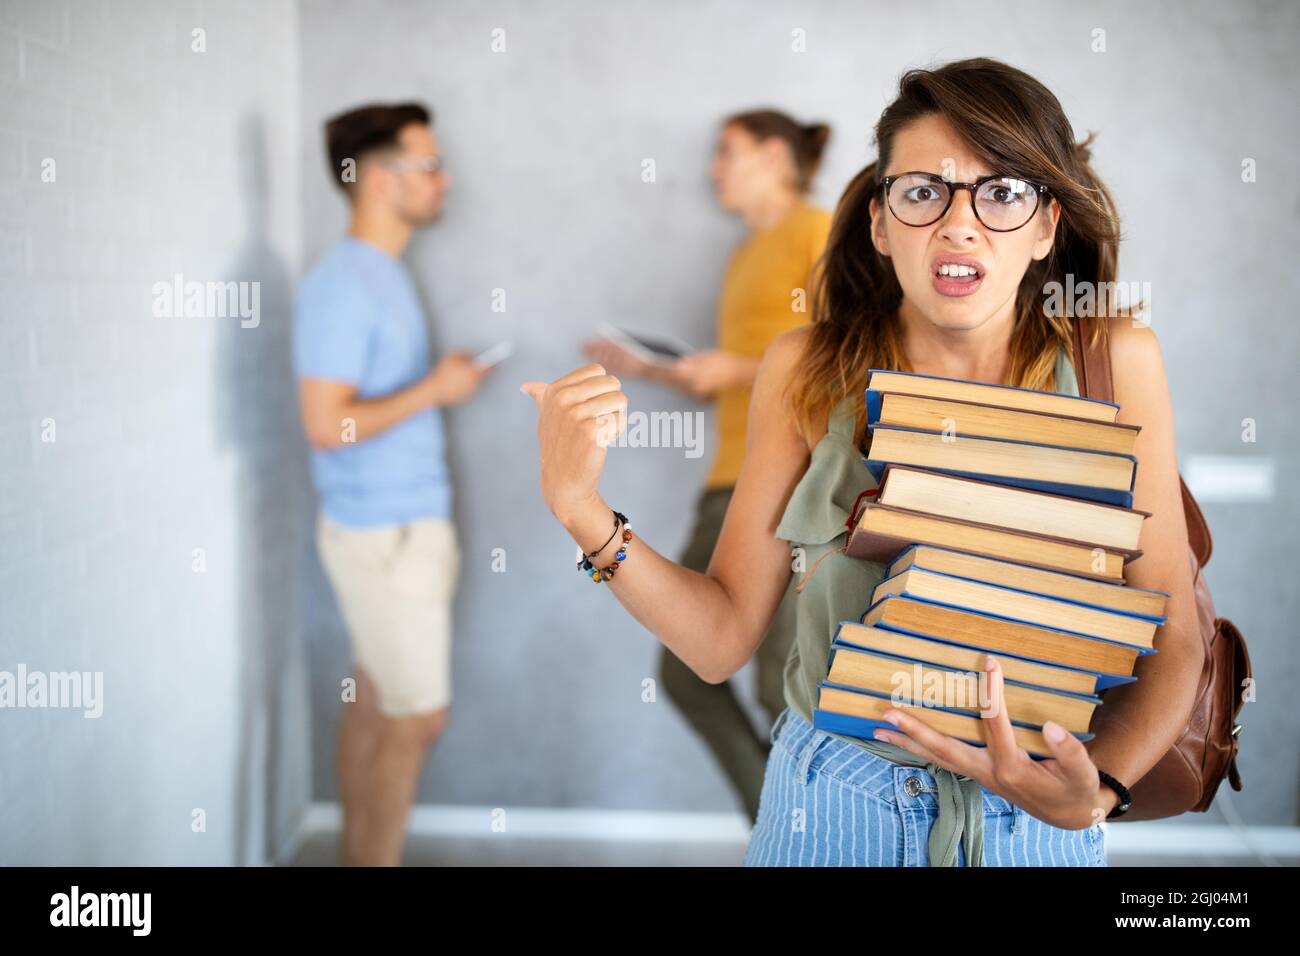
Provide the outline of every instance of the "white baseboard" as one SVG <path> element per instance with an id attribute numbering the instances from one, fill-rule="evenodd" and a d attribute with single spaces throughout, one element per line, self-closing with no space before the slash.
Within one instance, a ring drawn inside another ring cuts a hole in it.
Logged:
<path id="1" fill-rule="evenodd" d="M 1203 825 L 1151 822 L 1104 823 L 1107 852 L 1161 856 L 1193 857 L 1197 856 L 1222 857 L 1300 859 L 1300 827 Z"/>
<path id="2" fill-rule="evenodd" d="M 503 831 L 515 838 L 588 841 L 734 844 L 741 848 L 748 843 L 750 827 L 744 814 L 727 812 L 705 813 L 526 807 L 494 808 L 483 806 L 417 805 L 412 811 L 407 833 L 426 837 L 489 838 Z M 1105 823 L 1107 854 L 1254 859 L 1258 857 L 1300 859 L 1300 827 L 1201 825 L 1155 822 Z M 281 853 L 280 860 L 291 860 L 304 840 L 321 833 L 337 832 L 341 827 L 341 809 L 337 803 L 311 803 L 297 832 Z"/>

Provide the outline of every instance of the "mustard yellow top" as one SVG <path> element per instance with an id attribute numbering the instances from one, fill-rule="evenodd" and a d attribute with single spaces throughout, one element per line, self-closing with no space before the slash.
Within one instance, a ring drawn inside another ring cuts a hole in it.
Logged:
<path id="1" fill-rule="evenodd" d="M 755 232 L 730 256 L 718 310 L 717 337 L 718 349 L 759 358 L 778 336 L 809 321 L 810 271 L 826 245 L 832 214 L 800 199 L 776 226 Z M 722 390 L 715 399 L 717 451 L 706 484 L 706 489 L 734 485 L 739 475 L 744 454 L 747 419 L 752 386 L 747 384 Z"/>

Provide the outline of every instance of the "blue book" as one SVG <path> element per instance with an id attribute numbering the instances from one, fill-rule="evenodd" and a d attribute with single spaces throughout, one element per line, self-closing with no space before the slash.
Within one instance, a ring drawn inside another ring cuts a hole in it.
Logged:
<path id="1" fill-rule="evenodd" d="M 874 730 L 881 729 L 896 732 L 902 732 L 887 721 L 842 714 L 820 708 L 814 708 L 813 727 L 831 734 L 870 740 L 874 740 Z M 1051 759 L 1050 754 L 1039 753 L 1026 749 L 1032 760 Z M 987 746 L 981 741 L 959 736 L 965 742 L 975 746 Z M 1086 742 L 1096 735 L 1090 733 L 1078 739 Z"/>
<path id="2" fill-rule="evenodd" d="M 877 482 L 875 504 L 935 518 L 1007 530 L 1013 534 L 1052 538 L 1086 545 L 1089 551 L 1094 547 L 1121 554 L 1130 561 L 1137 557 L 1143 523 L 1149 513 L 1137 509 L 957 475 L 938 470 L 891 462 L 885 465 Z M 1016 561 L 1015 554 L 998 554 L 1001 561 Z"/>
<path id="3" fill-rule="evenodd" d="M 875 729 L 899 730 L 879 715 L 889 708 L 905 709 L 937 730 L 976 746 L 985 746 L 981 738 L 981 722 L 984 718 L 957 709 L 937 706 L 916 706 L 898 705 L 888 694 L 878 694 L 824 681 L 819 684 L 818 706 L 814 710 L 813 727 L 829 732 L 858 738 L 871 739 Z M 1041 726 L 1011 720 L 1022 747 L 1034 758 L 1051 758 L 1051 753 L 1041 735 Z M 1076 739 L 1086 743 L 1096 735 L 1090 732 L 1071 732 Z"/>
<path id="4" fill-rule="evenodd" d="M 1049 627 L 1141 648 L 1151 648 L 1158 627 L 1164 623 L 1164 619 L 1127 614 L 1023 591 L 988 582 L 959 577 L 930 569 L 911 567 L 879 582 L 873 591 L 872 601 L 894 594 L 960 609 L 1003 615 L 1009 619 L 1041 627 Z"/>
<path id="5" fill-rule="evenodd" d="M 1136 458 L 1131 455 L 1080 450 L 1061 446 L 996 438 L 956 437 L 939 432 L 875 424 L 869 425 L 870 443 L 864 462 L 876 480 L 882 478 L 886 466 L 891 463 L 1014 487 L 1131 508 L 1136 471 Z M 1047 476 L 1074 473 L 1095 475 L 1096 484 L 1067 482 Z"/>
<path id="6" fill-rule="evenodd" d="M 924 668 L 946 671 L 956 674 L 978 673 L 982 671 L 982 666 L 974 668 L 947 665 L 936 661 L 910 655 L 890 653 L 842 639 L 837 637 L 832 643 L 829 656 L 828 667 L 833 670 L 837 653 L 842 650 L 852 653 L 864 654 L 905 665 L 919 664 Z M 1095 694 L 1076 692 L 1004 676 L 1004 683 L 1087 702 L 1095 705 L 1101 702 L 1101 698 Z M 855 686 L 849 681 L 836 681 L 847 686 Z"/>
<path id="7" fill-rule="evenodd" d="M 866 407 L 869 424 L 949 432 L 960 437 L 999 438 L 1051 444 L 1088 451 L 1133 454 L 1141 429 L 1139 425 L 1011 407 L 1003 405 L 867 388 Z M 1030 392 L 1035 395 L 1048 396 L 1055 394 Z M 1114 412 L 1114 407 L 1106 406 L 1108 412 Z M 1069 396 L 1056 396 L 1073 401 Z"/>
<path id="8" fill-rule="evenodd" d="M 937 704 L 977 716 L 983 705 L 978 696 L 982 667 L 949 666 L 936 661 L 892 654 L 837 642 L 832 644 L 826 681 L 865 692 L 890 695 L 925 706 Z M 1085 731 L 1102 699 L 1094 694 L 1080 693 L 1012 678 L 1004 673 L 1004 690 L 1012 695 L 1007 706 L 1029 724 L 1039 722 L 1025 717 L 1027 713 L 1045 714 L 1068 728 L 1075 727 Z"/>
<path id="9" fill-rule="evenodd" d="M 1113 402 L 1062 393 L 881 369 L 870 369 L 867 394 L 868 412 L 874 400 L 878 410 L 880 393 L 888 391 L 947 400 L 979 403 L 1023 411 L 1029 411 L 1080 418 L 1107 423 L 1115 423 L 1120 407 Z"/>
<path id="10" fill-rule="evenodd" d="M 874 603 L 859 619 L 860 624 L 986 651 L 998 655 L 1010 655 L 1028 661 L 1076 668 L 1098 676 L 1098 691 L 1117 684 L 1130 682 L 1138 657 L 1155 652 L 1155 648 L 1142 648 L 960 608 L 954 608 L 909 597 L 890 595 Z"/>
<path id="11" fill-rule="evenodd" d="M 911 544 L 886 563 L 882 579 L 888 579 L 912 566 L 970 580 L 996 584 L 1013 590 L 1141 618 L 1162 625 L 1166 622 L 1165 607 L 1170 596 L 1168 592 L 1082 577 L 933 545 Z"/>
<path id="12" fill-rule="evenodd" d="M 951 662 L 967 660 L 976 662 L 975 666 L 982 669 L 984 657 L 991 652 L 985 647 L 935 635 L 911 633 L 877 625 L 864 625 L 858 621 L 840 621 L 833 636 L 832 647 L 842 646 L 884 655 L 932 662 L 946 666 L 955 666 Z M 1036 680 L 1020 681 L 1037 686 L 1051 686 L 1061 684 L 1092 688 L 1092 694 L 1136 680 L 1132 675 L 1115 674 L 999 651 L 993 653 L 1000 659 L 1030 665 L 1027 672 L 1043 674 Z M 1091 696 L 1087 690 L 1081 690 L 1087 696 Z"/>
<path id="13" fill-rule="evenodd" d="M 1105 637 L 1062 628 L 981 610 L 977 610 L 912 594 L 886 594 L 875 601 L 864 614 L 864 622 L 880 604 L 890 600 L 912 601 L 921 604 L 976 615 L 987 620 L 1000 621 L 1013 625 L 1035 628 L 1066 637 L 1070 637 L 1112 645 L 1134 651 L 1140 656 L 1156 652 L 1154 646 L 1146 647 L 1110 639 Z"/>

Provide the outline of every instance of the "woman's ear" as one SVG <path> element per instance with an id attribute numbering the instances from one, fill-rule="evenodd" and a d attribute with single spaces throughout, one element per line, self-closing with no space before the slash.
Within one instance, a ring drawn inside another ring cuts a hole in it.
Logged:
<path id="1" fill-rule="evenodd" d="M 1033 248 L 1032 257 L 1035 261 L 1040 261 L 1046 257 L 1053 247 L 1057 226 L 1061 212 L 1059 204 L 1053 199 L 1049 199 L 1048 205 L 1037 218 L 1038 222 L 1038 234 Z"/>
<path id="2" fill-rule="evenodd" d="M 869 202 L 869 213 L 871 217 L 871 236 L 873 244 L 879 254 L 886 257 L 890 256 L 888 238 L 884 224 L 884 218 L 880 204 L 874 196 Z"/>

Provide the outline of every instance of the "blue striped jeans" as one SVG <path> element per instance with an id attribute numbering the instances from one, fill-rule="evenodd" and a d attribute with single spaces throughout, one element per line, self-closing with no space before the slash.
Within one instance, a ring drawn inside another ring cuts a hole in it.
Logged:
<path id="1" fill-rule="evenodd" d="M 934 778 L 924 768 L 902 765 L 818 730 L 787 706 L 774 725 L 758 815 L 745 858 L 745 866 L 928 866 L 928 832 L 938 813 Z M 1105 833 L 1100 822 L 1084 829 L 1059 828 L 1043 822 L 996 793 L 982 787 L 984 814 L 984 866 L 1106 866 Z M 958 847 L 958 864 L 965 865 L 964 847 Z"/>

